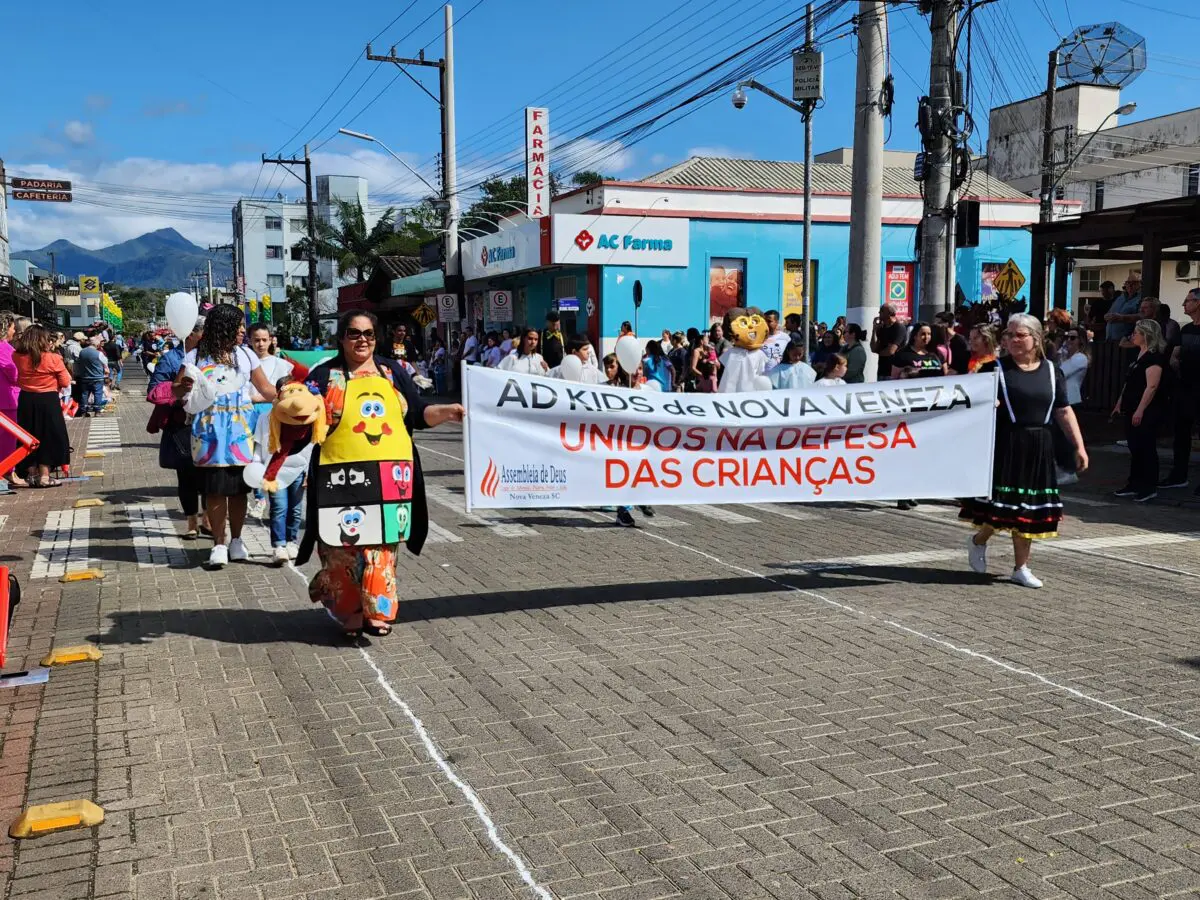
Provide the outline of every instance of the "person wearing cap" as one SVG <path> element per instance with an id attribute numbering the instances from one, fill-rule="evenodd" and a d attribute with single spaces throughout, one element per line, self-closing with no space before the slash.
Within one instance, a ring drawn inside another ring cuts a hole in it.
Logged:
<path id="1" fill-rule="evenodd" d="M 187 540 L 195 540 L 207 526 L 204 515 L 205 501 L 203 474 L 193 465 L 191 449 L 191 430 L 181 403 L 186 390 L 185 385 L 176 385 L 187 352 L 195 348 L 203 334 L 205 318 L 202 314 L 196 321 L 192 330 L 179 345 L 163 354 L 151 373 L 147 395 L 147 400 L 156 406 L 147 429 L 150 433 L 161 432 L 159 455 L 159 468 L 175 470 L 178 495 L 184 515 L 187 517 L 187 529 L 182 537 Z"/>
<path id="2" fill-rule="evenodd" d="M 101 348 L 104 340 L 99 336 L 95 336 L 87 340 L 87 345 L 82 349 L 74 366 L 74 376 L 80 392 L 80 414 L 85 417 L 89 415 L 99 416 L 106 403 L 104 387 L 110 373 L 107 359 Z"/>

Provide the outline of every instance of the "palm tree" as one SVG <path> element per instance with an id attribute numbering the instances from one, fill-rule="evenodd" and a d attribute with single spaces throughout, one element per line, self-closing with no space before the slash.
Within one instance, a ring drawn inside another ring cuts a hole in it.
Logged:
<path id="1" fill-rule="evenodd" d="M 334 197 L 337 214 L 337 225 L 317 221 L 315 246 L 318 257 L 335 260 L 341 272 L 354 271 L 358 283 L 366 281 L 366 273 L 372 269 L 380 256 L 387 255 L 390 246 L 395 244 L 397 237 L 393 229 L 394 208 L 389 207 L 369 231 L 366 226 L 365 217 L 361 204 L 356 200 L 350 201 Z"/>

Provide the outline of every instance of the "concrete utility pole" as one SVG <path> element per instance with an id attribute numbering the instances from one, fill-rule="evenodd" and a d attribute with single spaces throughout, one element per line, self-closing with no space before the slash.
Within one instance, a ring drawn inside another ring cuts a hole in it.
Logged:
<path id="1" fill-rule="evenodd" d="M 212 264 L 211 259 L 207 263 L 207 283 L 208 289 L 207 302 L 213 302 L 212 296 L 213 294 L 213 287 Z"/>
<path id="2" fill-rule="evenodd" d="M 847 322 L 859 325 L 868 335 L 879 306 L 882 292 L 881 245 L 884 109 L 883 87 L 886 73 L 887 24 L 886 5 L 882 0 L 860 0 L 857 19 L 858 51 L 852 168 L 852 184 L 847 305 Z M 873 357 L 867 365 L 873 368 Z"/>
<path id="3" fill-rule="evenodd" d="M 958 0 L 932 0 L 930 86 L 928 101 L 921 111 L 920 120 L 925 148 L 926 181 L 920 264 L 920 319 L 929 322 L 936 313 L 953 308 L 955 277 L 953 234 L 955 215 L 953 168 L 956 145 L 951 135 L 954 123 L 954 92 L 955 70 L 954 47 L 957 24 Z"/>
<path id="4" fill-rule="evenodd" d="M 1059 57 L 1057 48 L 1049 53 L 1047 81 L 1044 103 L 1041 173 L 1041 185 L 1039 199 L 1039 223 L 1053 222 L 1054 213 L 1055 171 L 1054 124 L 1057 74 Z M 1030 312 L 1042 318 L 1049 307 L 1047 295 L 1050 284 L 1049 272 L 1050 256 L 1044 245 L 1035 245 L 1031 261 Z"/>
<path id="5" fill-rule="evenodd" d="M 51 262 L 51 279 L 52 301 L 54 305 L 54 314 L 57 315 L 57 282 L 56 255 L 54 251 L 50 251 L 49 254 Z M 31 298 L 30 318 L 36 322 L 36 302 Z"/>
<path id="6" fill-rule="evenodd" d="M 311 164 L 308 145 L 304 144 L 304 158 L 298 159 L 267 158 L 264 154 L 261 162 L 283 165 L 296 177 L 304 182 L 306 193 L 306 204 L 308 239 L 306 243 L 308 268 L 308 295 L 310 336 L 315 345 L 320 338 L 319 331 L 319 314 L 317 296 L 317 259 L 315 247 L 316 236 Z M 304 178 L 296 174 L 290 167 L 304 165 Z M 285 260 L 284 267 L 286 273 L 287 265 Z M 285 276 L 285 294 L 286 292 L 286 274 Z"/>
<path id="7" fill-rule="evenodd" d="M 446 262 L 445 275 L 454 278 L 461 275 L 458 234 L 460 206 L 456 188 L 457 172 L 456 157 L 455 107 L 454 55 L 453 38 L 453 12 L 451 4 L 446 4 L 444 11 L 445 29 L 444 64 L 441 69 L 442 85 L 443 185 L 448 205 L 446 216 L 445 254 Z"/>
<path id="8" fill-rule="evenodd" d="M 813 135 L 812 114 L 816 106 L 816 101 L 805 101 L 803 117 L 804 131 L 804 165 L 803 188 L 805 204 L 802 237 L 802 300 L 804 309 L 803 344 L 805 360 L 811 352 L 809 340 L 812 329 L 811 324 L 813 316 L 811 274 L 812 182 L 812 167 L 813 163 L 812 140 Z M 813 5 L 810 1 L 806 7 L 806 38 L 803 50 L 809 53 L 815 51 L 815 32 L 813 12 Z"/>

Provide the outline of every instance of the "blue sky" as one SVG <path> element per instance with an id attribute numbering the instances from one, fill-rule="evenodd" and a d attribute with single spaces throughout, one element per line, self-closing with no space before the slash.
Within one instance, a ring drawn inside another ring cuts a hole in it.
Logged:
<path id="1" fill-rule="evenodd" d="M 442 15 L 436 0 L 365 0 L 340 6 L 306 0 L 269 4 L 214 0 L 203 7 L 125 0 L 118 6 L 69 0 L 55 4 L 55 21 L 70 23 L 70 52 L 50 52 L 41 40 L 6 41 L 3 71 L 9 90 L 0 122 L 0 153 L 12 174 L 69 176 L 81 184 L 80 201 L 70 207 L 11 203 L 12 247 L 40 246 L 60 236 L 92 248 L 170 225 L 198 242 L 229 240 L 228 199 L 247 192 L 296 195 L 300 186 L 275 167 L 262 168 L 259 153 L 296 152 L 309 139 L 319 174 L 359 174 L 369 179 L 372 204 L 412 202 L 422 192 L 411 176 L 371 145 L 332 135 L 340 124 L 373 133 L 434 182 L 433 156 L 438 151 L 438 114 L 431 100 L 392 67 L 362 61 L 363 45 L 372 38 L 377 54 L 395 42 L 399 54 L 441 56 Z M 462 0 L 455 6 L 459 153 L 465 183 L 503 165 L 520 147 L 523 105 L 549 105 L 557 143 L 579 134 L 583 126 L 655 92 L 655 84 L 687 75 L 803 11 L 803 3 L 774 0 L 610 0 L 604 5 L 542 0 Z M 974 77 L 980 141 L 985 140 L 987 107 L 1027 96 L 1044 85 L 1046 54 L 1076 25 L 1117 20 L 1146 36 L 1150 65 L 1122 99 L 1138 101 L 1136 120 L 1197 106 L 1200 64 L 1192 45 L 1200 15 L 1194 4 L 1180 0 L 1002 0 L 977 12 L 977 35 L 988 43 L 999 77 L 979 44 Z M 735 112 L 724 91 L 720 99 L 640 142 L 608 143 L 602 133 L 575 158 L 617 177 L 636 178 L 696 153 L 794 160 L 801 152 L 800 118 L 767 98 L 752 94 L 747 109 Z M 897 97 L 888 147 L 915 149 L 915 100 L 928 78 L 928 23 L 909 5 L 890 11 L 891 57 Z M 814 118 L 816 151 L 850 145 L 855 56 L 846 20 L 858 5 L 850 2 L 826 23 L 826 105 Z M 783 62 L 755 75 L 786 94 L 791 68 Z M 414 75 L 436 93 L 436 72 L 414 70 Z M 40 26 L 10 14 L 6 21 L 32 33 Z"/>

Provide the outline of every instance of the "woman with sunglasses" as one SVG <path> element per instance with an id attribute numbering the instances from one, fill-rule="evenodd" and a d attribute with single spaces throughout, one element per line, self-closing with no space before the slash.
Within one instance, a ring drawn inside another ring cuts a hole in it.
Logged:
<path id="1" fill-rule="evenodd" d="M 1069 325 L 1062 334 L 1062 345 L 1059 351 L 1061 358 L 1059 367 L 1064 377 L 1069 407 L 1078 415 L 1082 399 L 1082 388 L 1090 362 L 1090 352 L 1086 341 L 1087 331 L 1080 325 Z M 1054 431 L 1056 461 L 1058 466 L 1058 481 L 1060 486 L 1075 484 L 1079 479 L 1076 471 L 1074 447 L 1064 429 L 1056 424 Z"/>
<path id="2" fill-rule="evenodd" d="M 414 554 L 420 553 L 428 532 L 428 516 L 420 461 L 411 435 L 417 430 L 463 420 L 464 410 L 460 404 L 427 404 L 402 365 L 377 353 L 377 320 L 370 312 L 348 311 L 338 323 L 336 357 L 312 369 L 307 384 L 324 398 L 328 435 L 314 451 L 310 468 L 307 525 L 296 564 L 305 564 L 316 546 L 322 567 L 309 585 L 310 600 L 322 603 L 351 640 L 358 640 L 364 631 L 375 636 L 387 635 L 398 612 L 397 549 L 402 542 Z"/>

